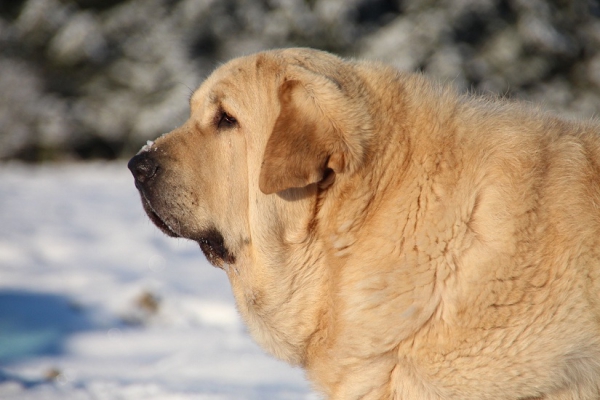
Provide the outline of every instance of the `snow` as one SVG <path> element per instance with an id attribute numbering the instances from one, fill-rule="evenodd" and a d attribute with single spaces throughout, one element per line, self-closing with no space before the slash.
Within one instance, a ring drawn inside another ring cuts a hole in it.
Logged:
<path id="1" fill-rule="evenodd" d="M 228 282 L 224 272 L 207 264 L 196 243 L 166 237 L 155 228 L 144 214 L 125 162 L 31 166 L 10 163 L 0 165 L 0 399 L 162 399 L 318 399 L 301 372 L 265 354 L 250 338 L 236 311 Z"/>
<path id="2" fill-rule="evenodd" d="M 150 151 L 154 144 L 154 141 L 148 140 L 147 140 L 146 144 L 139 150 L 137 154 L 139 154 Z"/>

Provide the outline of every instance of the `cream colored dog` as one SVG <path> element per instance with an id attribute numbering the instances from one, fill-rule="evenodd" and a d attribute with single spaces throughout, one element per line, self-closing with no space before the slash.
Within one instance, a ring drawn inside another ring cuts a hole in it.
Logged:
<path id="1" fill-rule="evenodd" d="M 304 368 L 316 388 L 332 399 L 600 399 L 600 125 L 562 120 L 524 105 L 459 95 L 418 75 L 403 73 L 376 63 L 346 61 L 327 53 L 306 49 L 288 49 L 261 53 L 233 60 L 216 70 L 191 97 L 191 116 L 184 125 L 144 147 L 129 163 L 148 215 L 166 234 L 197 240 L 210 262 L 226 271 L 241 314 L 255 340 L 274 356 Z"/>

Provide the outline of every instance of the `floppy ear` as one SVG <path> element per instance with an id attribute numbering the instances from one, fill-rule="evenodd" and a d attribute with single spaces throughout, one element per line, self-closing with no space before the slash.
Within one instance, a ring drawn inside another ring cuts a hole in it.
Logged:
<path id="1" fill-rule="evenodd" d="M 280 112 L 266 146 L 263 158 L 259 181 L 260 190 L 267 195 L 294 187 L 304 187 L 310 184 L 320 182 L 328 176 L 331 171 L 336 174 L 355 170 L 357 165 L 362 161 L 366 136 L 360 139 L 360 131 L 364 131 L 367 122 L 352 114 L 355 108 L 348 97 L 335 82 L 328 78 L 303 69 L 300 78 L 296 76 L 284 81 L 279 89 Z M 361 109 L 358 115 L 364 115 L 365 110 Z"/>

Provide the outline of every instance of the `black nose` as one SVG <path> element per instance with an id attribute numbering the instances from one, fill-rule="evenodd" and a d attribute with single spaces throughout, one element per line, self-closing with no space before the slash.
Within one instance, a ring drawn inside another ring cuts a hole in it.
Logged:
<path id="1" fill-rule="evenodd" d="M 150 156 L 149 152 L 142 152 L 132 158 L 128 163 L 128 167 L 133 175 L 135 179 L 136 183 L 144 183 L 155 176 L 159 168 L 158 163 Z"/>

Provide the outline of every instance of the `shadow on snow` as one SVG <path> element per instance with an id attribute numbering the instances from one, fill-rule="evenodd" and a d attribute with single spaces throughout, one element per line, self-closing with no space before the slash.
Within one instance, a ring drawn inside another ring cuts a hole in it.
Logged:
<path id="1" fill-rule="evenodd" d="M 68 298 L 60 295 L 19 291 L 0 291 L 0 366 L 15 361 L 37 356 L 50 355 L 56 355 L 62 352 L 67 336 L 76 332 L 92 329 L 94 325 L 88 315 Z"/>

